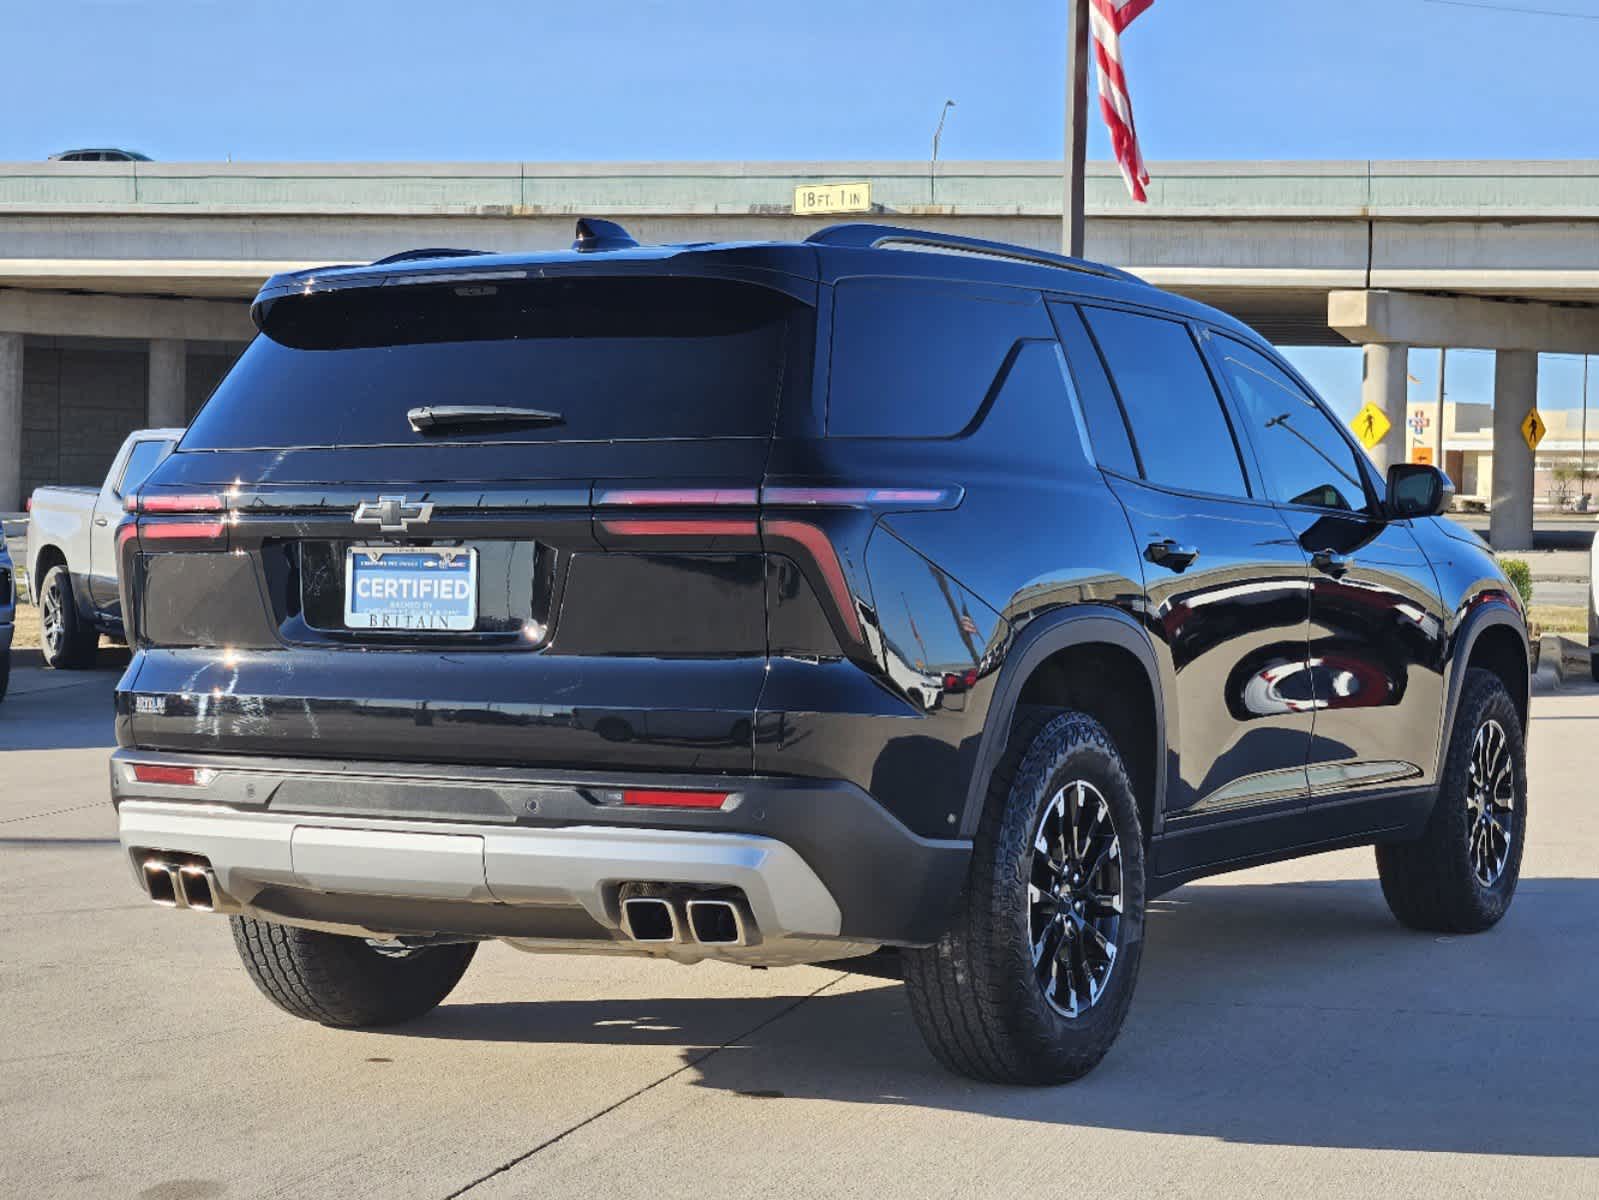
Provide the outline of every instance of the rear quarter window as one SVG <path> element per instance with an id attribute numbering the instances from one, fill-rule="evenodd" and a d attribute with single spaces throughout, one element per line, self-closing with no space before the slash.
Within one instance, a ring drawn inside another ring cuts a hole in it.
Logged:
<path id="1" fill-rule="evenodd" d="M 831 437 L 948 438 L 962 433 L 977 415 L 1018 339 L 1054 337 L 1038 294 L 913 280 L 863 278 L 845 280 L 835 288 L 827 427 Z"/>

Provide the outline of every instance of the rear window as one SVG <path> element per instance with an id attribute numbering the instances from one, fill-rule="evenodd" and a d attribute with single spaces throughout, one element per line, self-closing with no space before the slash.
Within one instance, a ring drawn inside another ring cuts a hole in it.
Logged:
<path id="1" fill-rule="evenodd" d="M 567 279 L 377 287 L 284 298 L 271 302 L 262 319 L 263 333 L 252 342 L 193 422 L 179 449 L 200 450 L 483 441 L 576 441 L 769 436 L 787 377 L 808 373 L 812 310 L 770 289 L 735 282 L 657 278 Z M 559 413 L 560 424 L 454 428 L 424 434 L 413 430 L 406 416 L 411 408 L 444 405 L 494 405 Z"/>

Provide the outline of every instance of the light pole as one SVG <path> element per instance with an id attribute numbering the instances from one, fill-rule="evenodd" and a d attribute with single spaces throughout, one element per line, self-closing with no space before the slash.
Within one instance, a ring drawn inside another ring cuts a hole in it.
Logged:
<path id="1" fill-rule="evenodd" d="M 946 99 L 942 108 L 932 140 L 932 149 L 929 174 L 930 205 L 936 204 L 936 168 L 942 132 L 949 110 L 957 105 L 952 99 Z"/>
<path id="2" fill-rule="evenodd" d="M 1065 92 L 1065 138 L 1062 239 L 1064 253 L 1073 257 L 1082 257 L 1084 253 L 1084 179 L 1087 118 L 1087 88 L 1089 49 L 1088 0 L 1067 0 L 1067 46 Z"/>

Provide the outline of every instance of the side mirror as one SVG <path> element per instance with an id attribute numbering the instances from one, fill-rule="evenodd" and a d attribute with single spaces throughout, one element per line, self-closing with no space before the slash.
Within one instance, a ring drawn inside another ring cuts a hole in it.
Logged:
<path id="1" fill-rule="evenodd" d="M 1389 515 L 1398 518 L 1415 518 L 1439 515 L 1446 511 L 1454 495 L 1454 485 L 1447 475 L 1435 466 L 1403 462 L 1388 468 L 1386 504 Z"/>

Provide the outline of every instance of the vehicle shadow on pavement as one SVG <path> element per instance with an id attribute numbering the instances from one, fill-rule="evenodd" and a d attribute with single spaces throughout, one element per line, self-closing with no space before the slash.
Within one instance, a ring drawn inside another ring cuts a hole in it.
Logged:
<path id="1" fill-rule="evenodd" d="M 577 1002 L 447 1006 L 400 1031 L 414 1036 L 557 1043 L 683 1045 L 707 1027 L 754 1030 L 723 1048 L 684 1046 L 694 1085 L 773 1103 L 790 1098 L 950 1109 L 1018 1120 L 1281 1145 L 1547 1156 L 1599 1155 L 1599 1017 L 1592 999 L 1599 991 L 1599 879 L 1527 879 L 1510 916 L 1494 931 L 1471 937 L 1440 937 L 1404 930 L 1389 916 L 1375 881 L 1189 886 L 1153 904 L 1139 992 L 1119 1041 L 1097 1071 L 1071 1087 L 1028 1089 L 975 1084 L 942 1071 L 921 1045 L 901 986 L 853 974 L 773 1020 L 795 998 Z"/>
<path id="2" fill-rule="evenodd" d="M 14 668 L 8 693 L 0 706 L 0 750 L 48 750 L 109 748 L 115 745 L 113 694 L 116 684 L 129 660 L 128 651 L 119 648 L 102 650 L 92 671 L 52 671 L 39 667 Z"/>

